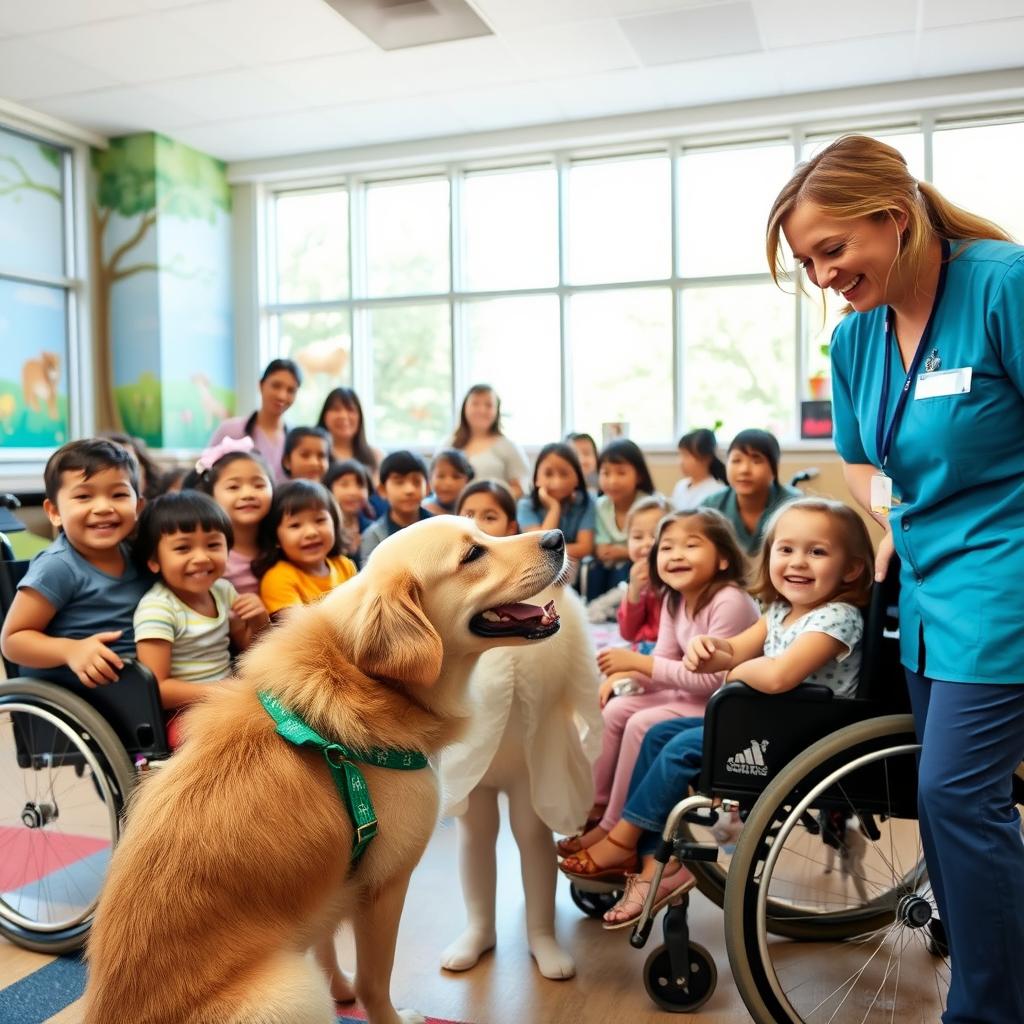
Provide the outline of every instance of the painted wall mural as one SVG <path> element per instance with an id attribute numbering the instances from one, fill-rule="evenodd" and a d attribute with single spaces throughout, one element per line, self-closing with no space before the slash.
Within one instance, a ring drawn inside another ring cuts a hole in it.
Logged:
<path id="1" fill-rule="evenodd" d="M 109 386 L 101 389 L 100 420 L 117 425 L 157 448 L 201 448 L 217 422 L 231 413 L 235 403 L 230 281 L 230 192 L 223 163 L 158 134 L 148 133 L 112 139 L 109 149 L 92 153 L 97 192 L 93 210 L 93 259 L 97 373 Z"/>
<path id="2" fill-rule="evenodd" d="M 6 130 L 0 130 L 0 448 L 52 448 L 68 438 L 67 375 L 67 302 L 65 289 L 30 281 L 35 277 L 61 278 L 65 276 L 63 153 L 57 148 Z"/>

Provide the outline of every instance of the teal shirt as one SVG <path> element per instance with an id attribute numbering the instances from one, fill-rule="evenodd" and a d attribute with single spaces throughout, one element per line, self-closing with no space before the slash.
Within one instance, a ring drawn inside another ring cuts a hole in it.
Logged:
<path id="1" fill-rule="evenodd" d="M 753 532 L 748 530 L 739 510 L 736 494 L 731 487 L 711 495 L 701 502 L 701 507 L 709 507 L 723 513 L 732 525 L 742 548 L 751 556 L 756 555 L 760 548 L 766 524 L 775 510 L 781 505 L 804 496 L 802 492 L 795 488 L 775 482 L 771 486 L 765 508 Z"/>
<path id="2" fill-rule="evenodd" d="M 919 672 L 919 636 L 924 635 L 926 676 L 950 682 L 1024 683 L 1024 266 L 1024 246 L 985 240 L 966 245 L 954 243 L 945 290 L 935 310 L 927 354 L 936 349 L 944 370 L 972 367 L 971 389 L 968 393 L 916 399 L 916 379 L 892 441 L 886 472 L 900 501 L 890 513 L 895 549 L 902 561 L 900 610 L 901 660 L 908 669 Z M 836 446 L 845 463 L 880 465 L 876 436 L 884 358 L 890 360 L 890 384 L 885 423 L 890 424 L 906 374 L 895 339 L 884 349 L 886 308 L 848 315 L 834 333 L 832 344 L 834 434 Z"/>

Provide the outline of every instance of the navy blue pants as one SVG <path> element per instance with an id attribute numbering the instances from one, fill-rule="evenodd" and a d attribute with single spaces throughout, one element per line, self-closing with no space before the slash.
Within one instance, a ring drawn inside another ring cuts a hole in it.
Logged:
<path id="1" fill-rule="evenodd" d="M 686 796 L 688 787 L 700 773 L 703 741 L 703 718 L 690 717 L 673 719 L 656 724 L 645 735 L 630 782 L 627 799 L 622 815 L 623 819 L 646 830 L 637 848 L 642 855 L 655 850 L 666 819 L 673 806 Z"/>
<path id="2" fill-rule="evenodd" d="M 1021 1024 L 1024 1020 L 1024 849 L 1020 819 L 1012 798 L 1012 775 L 1024 757 L 1024 685 L 957 683 L 932 680 L 906 670 L 917 735 L 922 747 L 919 770 L 919 806 L 921 833 L 929 877 L 949 941 L 951 962 L 951 985 L 943 1024 Z"/>

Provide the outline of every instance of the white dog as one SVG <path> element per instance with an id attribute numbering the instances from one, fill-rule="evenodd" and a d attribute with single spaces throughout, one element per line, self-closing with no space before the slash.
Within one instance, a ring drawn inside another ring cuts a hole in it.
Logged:
<path id="1" fill-rule="evenodd" d="M 602 721 L 598 702 L 599 674 L 582 607 L 574 590 L 551 588 L 531 600 L 535 603 L 556 602 L 561 620 L 560 632 L 535 651 L 524 647 L 484 653 L 471 676 L 469 692 L 473 705 L 473 721 L 460 741 L 442 752 L 441 767 L 446 813 L 459 816 L 461 882 L 467 913 L 466 930 L 442 953 L 442 967 L 455 971 L 470 969 L 495 944 L 496 842 L 499 826 L 498 793 L 507 794 L 511 827 L 520 855 L 529 948 L 542 975 L 557 980 L 574 976 L 574 959 L 558 945 L 554 931 L 557 861 L 551 832 L 573 834 L 593 803 L 592 763 L 600 753 Z"/>

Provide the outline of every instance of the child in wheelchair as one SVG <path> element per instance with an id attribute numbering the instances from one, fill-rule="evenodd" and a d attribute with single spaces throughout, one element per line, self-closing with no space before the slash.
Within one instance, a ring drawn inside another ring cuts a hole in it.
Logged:
<path id="1" fill-rule="evenodd" d="M 91 688 L 115 681 L 127 658 L 134 655 L 133 614 L 151 580 L 134 564 L 128 542 L 135 529 L 140 505 L 138 469 L 134 456 L 125 448 L 108 439 L 87 439 L 66 443 L 49 458 L 44 471 L 45 511 L 59 533 L 52 544 L 32 560 L 2 626 L 3 655 L 38 678 L 62 684 L 80 683 Z"/>
<path id="2" fill-rule="evenodd" d="M 134 626 L 138 660 L 152 671 L 158 682 L 161 702 L 167 716 L 167 737 L 172 750 L 180 743 L 180 711 L 200 698 L 206 688 L 231 675 L 231 646 L 244 651 L 257 631 L 270 622 L 265 608 L 256 594 L 240 595 L 224 576 L 234 532 L 229 517 L 211 497 L 194 490 L 159 497 L 146 507 L 140 519 L 136 553 L 139 564 L 160 577 L 143 597 L 135 611 Z"/>
<path id="3" fill-rule="evenodd" d="M 873 550 L 865 525 L 858 514 L 840 502 L 807 497 L 782 507 L 769 522 L 758 562 L 753 592 L 766 606 L 766 612 L 753 626 L 731 639 L 707 634 L 692 638 L 683 661 L 690 671 L 728 671 L 727 681 L 740 681 L 764 693 L 783 693 L 805 682 L 825 684 L 839 696 L 851 696 L 856 689 L 863 625 L 859 608 L 867 603 L 872 582 Z M 621 901 L 605 914 L 606 927 L 625 927 L 639 916 L 655 872 L 654 849 L 665 818 L 700 773 L 704 729 L 700 719 L 677 719 L 655 725 L 646 735 L 634 771 L 622 817 L 607 836 L 618 847 L 637 850 L 642 859 L 639 873 L 629 879 Z M 654 906 L 663 906 L 682 891 L 677 874 L 663 878 Z"/>
<path id="4" fill-rule="evenodd" d="M 557 848 L 566 858 L 561 869 L 572 876 L 594 881 L 617 877 L 636 868 L 635 843 L 623 849 L 610 833 L 619 819 L 644 735 L 656 722 L 683 721 L 700 724 L 709 696 L 723 684 L 725 672 L 692 672 L 684 668 L 681 659 L 691 639 L 710 628 L 733 636 L 757 620 L 757 607 L 743 589 L 747 563 L 727 519 L 715 510 L 703 509 L 667 515 L 660 522 L 648 558 L 650 580 L 663 602 L 657 645 L 652 655 L 619 648 L 602 650 L 597 662 L 606 676 L 600 692 L 604 722 L 601 757 L 594 766 L 595 800 L 603 815 L 597 825 L 577 838 L 563 840 Z M 645 693 L 608 700 L 616 679 L 640 674 Z"/>

